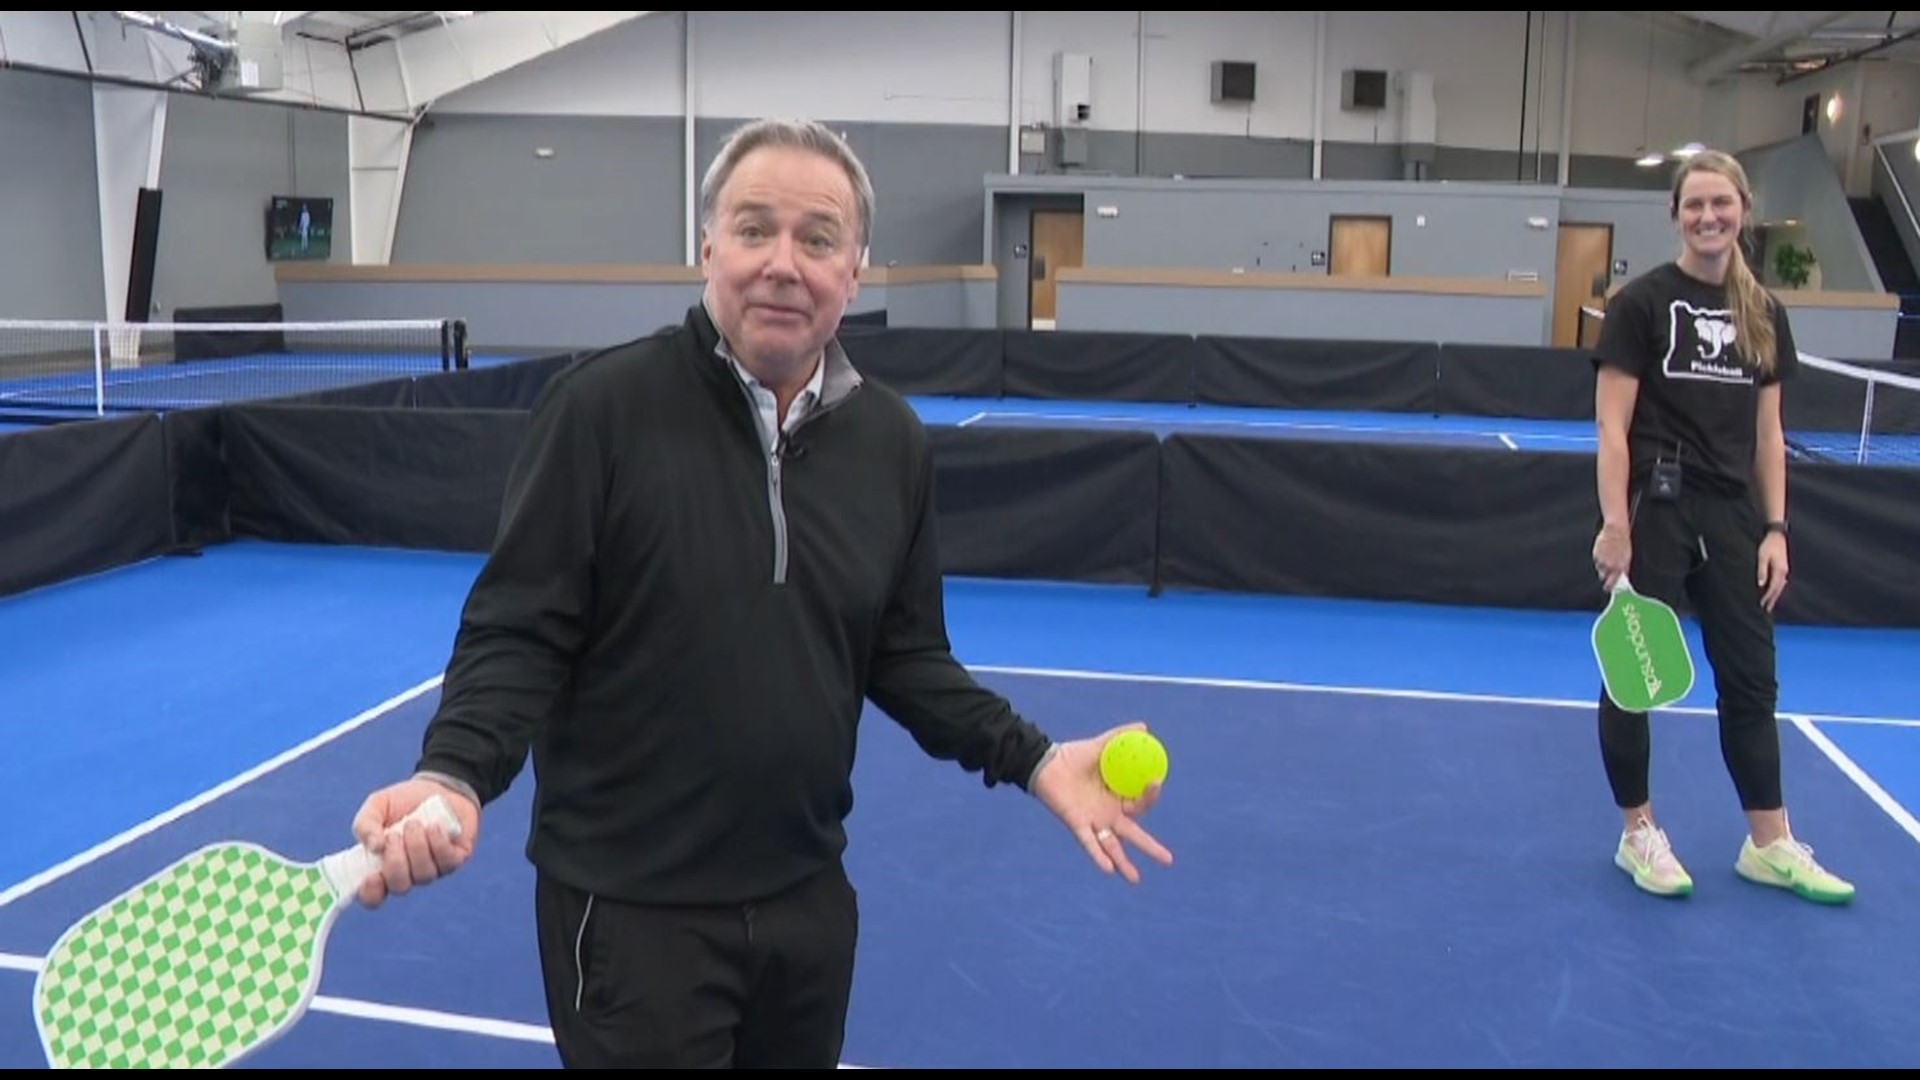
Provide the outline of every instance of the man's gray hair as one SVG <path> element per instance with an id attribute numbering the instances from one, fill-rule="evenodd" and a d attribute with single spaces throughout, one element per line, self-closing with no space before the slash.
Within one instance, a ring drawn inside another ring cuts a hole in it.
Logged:
<path id="1" fill-rule="evenodd" d="M 754 150 L 766 147 L 789 147 L 815 152 L 839 164 L 848 176 L 856 201 L 859 246 L 864 250 L 870 243 L 875 198 L 872 184 L 864 165 L 842 137 L 821 123 L 809 120 L 771 118 L 749 122 L 730 134 L 706 173 L 700 188 L 703 228 L 711 229 L 719 192 L 724 187 L 741 160 Z"/>

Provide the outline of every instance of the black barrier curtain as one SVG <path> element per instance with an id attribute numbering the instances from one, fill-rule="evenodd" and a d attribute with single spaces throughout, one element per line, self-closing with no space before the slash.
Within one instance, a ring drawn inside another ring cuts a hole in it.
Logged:
<path id="1" fill-rule="evenodd" d="M 1841 626 L 1920 626 L 1920 469 L 1863 467 L 1843 464 L 1794 463 L 1789 470 L 1788 495 L 1791 521 L 1789 586 L 1776 611 L 1782 621 Z"/>
<path id="2" fill-rule="evenodd" d="M 151 413 L 133 416 L 45 426 L 0 437 L 0 596 L 153 557 L 172 549 L 167 452 L 159 419 Z"/>
<path id="3" fill-rule="evenodd" d="M 272 399 L 278 403 L 401 409 L 414 407 L 415 403 L 415 378 L 408 376 L 277 397 Z"/>
<path id="4" fill-rule="evenodd" d="M 1189 402 L 1193 397 L 1194 340 L 1188 335 L 1011 330 L 1003 332 L 1004 348 L 1003 393 L 1008 397 L 1059 400 L 1103 400 L 1148 402 Z"/>
<path id="5" fill-rule="evenodd" d="M 1149 585 L 1154 574 L 1157 519 L 1158 443 L 1150 434 L 1021 429 L 935 428 L 928 432 L 935 459 L 939 537 L 945 573 L 973 576 Z"/>
<path id="6" fill-rule="evenodd" d="M 1174 436 L 1163 445 L 1161 579 L 1164 586 L 1513 607 L 1596 608 L 1601 598 L 1591 566 L 1590 549 L 1596 518 L 1592 461 L 1586 456 L 1351 443 Z"/>
<path id="7" fill-rule="evenodd" d="M 528 413 L 500 410 L 385 410 L 306 406 L 264 405 L 229 408 L 223 412 L 223 437 L 229 469 L 232 533 L 275 541 L 371 545 L 476 552 L 490 549 L 504 496 L 506 478 L 528 422 Z"/>
<path id="8" fill-rule="evenodd" d="M 417 407 L 425 409 L 508 409 L 531 410 L 551 377 L 589 353 L 567 352 L 529 360 L 423 376 L 413 380 L 413 401 Z"/>
<path id="9" fill-rule="evenodd" d="M 944 567 L 954 574 L 1594 611 L 1601 600 L 1588 560 L 1596 514 L 1591 455 L 1180 434 L 1158 443 L 1150 432 L 934 426 L 927 431 L 935 456 Z M 0 593 L 10 593 L 234 537 L 484 552 L 491 544 L 507 475 L 541 379 L 537 368 L 509 378 L 426 377 L 448 409 L 261 403 L 79 421 L 0 436 Z M 1795 462 L 1790 467 L 1793 579 L 1778 614 L 1783 622 L 1844 626 L 1920 626 L 1920 469 Z M 1809 378 L 1786 398 L 1845 431 L 1857 404 L 1819 400 L 1821 379 Z"/>
<path id="10" fill-rule="evenodd" d="M 174 358 L 179 362 L 250 355 L 260 353 L 276 354 L 285 352 L 286 346 L 282 334 L 274 330 L 260 330 L 241 333 L 222 331 L 203 333 L 182 330 L 174 333 Z M 176 310 L 174 321 L 178 323 L 248 323 L 267 324 L 284 322 L 283 305 L 276 304 L 181 308 Z"/>
<path id="11" fill-rule="evenodd" d="M 1438 407 L 1435 394 L 1438 347 L 1433 344 L 1202 336 L 1195 341 L 1194 397 L 1200 403 L 1302 409 L 1339 409 L 1431 413 Z"/>
<path id="12" fill-rule="evenodd" d="M 220 407 L 208 407 L 168 412 L 162 418 L 172 506 L 174 541 L 180 549 L 197 549 L 233 538 L 227 515 L 229 500 L 228 473 L 225 461 Z"/>
<path id="13" fill-rule="evenodd" d="M 923 328 L 847 327 L 844 322 L 839 339 L 853 365 L 863 374 L 904 395 L 933 395 L 975 397 L 999 397 L 1002 392 L 1003 339 L 997 330 Z"/>
<path id="14" fill-rule="evenodd" d="M 1437 388 L 1439 411 L 1445 415 L 1460 415 L 1591 421 L 1594 417 L 1596 371 L 1590 351 L 1536 347 L 1446 344 L 1439 348 Z"/>

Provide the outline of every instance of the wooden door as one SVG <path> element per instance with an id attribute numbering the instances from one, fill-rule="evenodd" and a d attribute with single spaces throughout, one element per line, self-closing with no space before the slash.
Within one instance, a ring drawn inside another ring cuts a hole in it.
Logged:
<path id="1" fill-rule="evenodd" d="M 1032 213 L 1030 231 L 1030 287 L 1029 308 L 1031 325 L 1051 327 L 1055 323 L 1057 308 L 1056 280 L 1058 269 L 1083 265 L 1084 249 L 1083 213 L 1077 210 L 1037 210 Z"/>
<path id="2" fill-rule="evenodd" d="M 1575 348 L 1591 342 L 1582 342 L 1581 307 L 1588 306 L 1604 311 L 1606 289 L 1610 277 L 1612 238 L 1612 226 L 1562 222 L 1559 229 L 1555 276 L 1552 343 L 1554 347 Z"/>
<path id="3" fill-rule="evenodd" d="M 1335 215 L 1331 220 L 1329 276 L 1387 276 L 1390 272 L 1392 218 L 1383 216 L 1353 216 Z"/>

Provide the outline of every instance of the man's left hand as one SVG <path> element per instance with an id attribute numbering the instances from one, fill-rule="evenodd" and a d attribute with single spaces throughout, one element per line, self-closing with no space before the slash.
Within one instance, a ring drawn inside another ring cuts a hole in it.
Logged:
<path id="1" fill-rule="evenodd" d="M 1121 799 L 1106 786 L 1100 774 L 1099 762 L 1102 749 L 1109 740 L 1125 731 L 1146 729 L 1144 724 L 1132 723 L 1111 729 L 1097 737 L 1058 744 L 1058 751 L 1033 781 L 1033 792 L 1070 830 L 1102 873 L 1120 873 L 1129 883 L 1138 884 L 1141 876 L 1126 852 L 1127 844 L 1162 864 L 1171 865 L 1174 856 L 1136 821 L 1155 804 L 1162 786 L 1153 784 L 1136 799 Z"/>

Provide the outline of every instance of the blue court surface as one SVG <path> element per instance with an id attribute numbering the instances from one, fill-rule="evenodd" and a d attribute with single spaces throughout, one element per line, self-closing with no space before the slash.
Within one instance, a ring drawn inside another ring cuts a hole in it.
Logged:
<path id="1" fill-rule="evenodd" d="M 1176 403 L 914 396 L 908 402 L 929 426 L 1145 431 L 1161 438 L 1178 435 L 1321 440 L 1592 454 L 1597 443 L 1591 421 L 1354 410 L 1312 410 Z M 207 361 L 115 373 L 106 395 L 105 412 L 166 410 L 300 394 L 437 371 L 436 359 L 358 357 L 275 357 Z M 82 374 L 0 383 L 0 435 L 50 422 L 83 418 L 96 408 L 92 376 Z M 1851 462 L 1859 455 L 1858 432 L 1789 432 L 1792 448 L 1801 455 Z M 1920 466 L 1920 435 L 1876 435 L 1869 443 L 1866 464 Z M 518 363 L 526 357 L 510 354 L 474 354 L 472 368 Z"/>
<path id="2" fill-rule="evenodd" d="M 1920 670 L 1920 633 L 1784 627 L 1780 632 L 1785 783 L 1798 832 L 1861 890 L 1851 907 L 1824 908 L 1739 880 L 1731 868 L 1744 826 L 1716 746 L 1709 678 L 1681 708 L 1655 718 L 1655 802 L 1698 887 L 1684 902 L 1641 895 L 1609 861 L 1619 826 L 1598 761 L 1588 615 L 1203 594 L 1148 595 L 1137 589 L 953 579 L 948 588 L 954 648 L 981 677 L 1058 736 L 1085 736 L 1127 719 L 1146 719 L 1169 744 L 1173 772 L 1149 824 L 1178 859 L 1134 888 L 1100 874 L 1038 803 L 927 759 L 891 721 L 871 711 L 863 731 L 849 865 L 862 899 L 862 936 L 845 1063 L 873 1067 L 1893 1067 L 1920 1061 L 1912 956 L 1920 955 Z M 345 847 L 358 801 L 411 767 L 476 556 L 240 542 L 0 599 L 0 808 L 15 825 L 0 852 L 0 1066 L 43 1064 L 28 1005 L 38 961 L 69 922 L 189 850 L 217 839 L 246 839 L 303 860 Z M 456 876 L 374 911 L 352 908 L 336 923 L 313 1013 L 249 1063 L 262 1067 L 551 1067 L 523 846 L 531 774 L 486 813 L 477 858 Z"/>
<path id="3" fill-rule="evenodd" d="M 933 426 L 1149 431 L 1162 439 L 1172 435 L 1213 435 L 1243 438 L 1303 439 L 1592 454 L 1598 444 L 1591 420 L 1559 420 L 1356 410 L 1305 410 L 1202 404 L 973 398 L 925 396 L 909 399 L 924 423 Z M 1837 461 L 1855 461 L 1859 447 L 1859 432 L 1788 432 L 1795 451 Z M 1920 465 L 1920 435 L 1876 434 L 1868 443 L 1867 464 Z"/>
<path id="4" fill-rule="evenodd" d="M 1153 432 L 1160 437 L 1176 434 L 1210 434 L 1239 437 L 1307 439 L 1592 452 L 1595 442 L 1591 423 L 1397 412 L 1305 410 L 1177 403 L 916 397 L 911 401 L 924 423 L 936 426 L 1054 428 Z"/>

